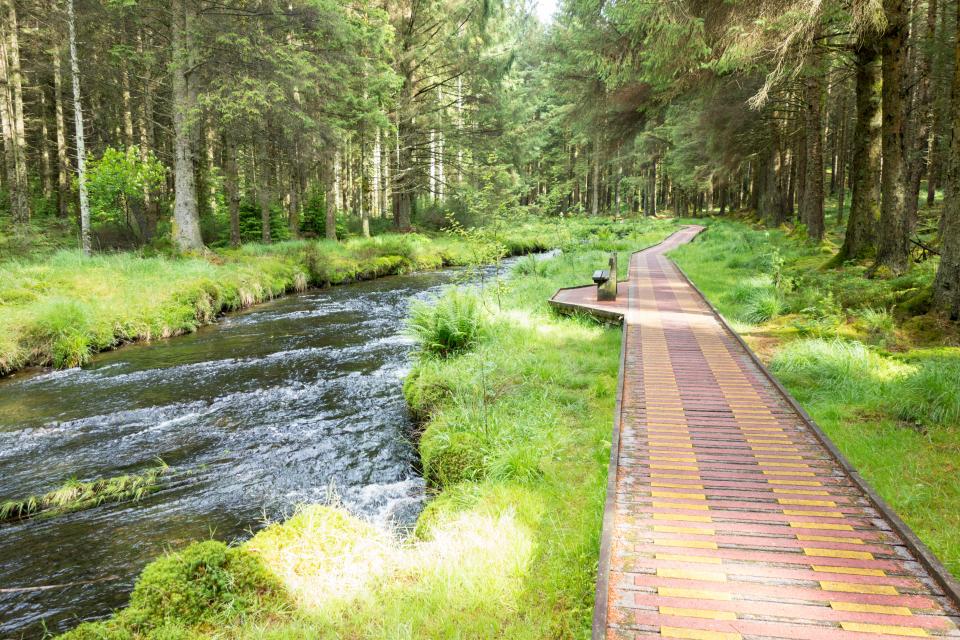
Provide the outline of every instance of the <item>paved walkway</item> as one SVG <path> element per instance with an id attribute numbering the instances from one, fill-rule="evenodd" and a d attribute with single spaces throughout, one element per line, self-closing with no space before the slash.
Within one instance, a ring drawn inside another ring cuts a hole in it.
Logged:
<path id="1" fill-rule="evenodd" d="M 938 636 L 960 637 L 957 603 L 940 565 L 835 454 L 831 444 L 779 388 L 664 254 L 695 236 L 700 229 L 692 226 L 676 233 L 662 244 L 632 256 L 627 287 L 622 384 L 601 553 L 594 638 L 681 638 L 704 640 L 770 638 L 804 640 L 843 640 Z M 584 293 L 568 290 L 557 295 L 569 301 Z"/>

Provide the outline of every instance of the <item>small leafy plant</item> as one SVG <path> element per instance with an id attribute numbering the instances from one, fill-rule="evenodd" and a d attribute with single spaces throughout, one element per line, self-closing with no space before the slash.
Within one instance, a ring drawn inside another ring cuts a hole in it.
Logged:
<path id="1" fill-rule="evenodd" d="M 484 327 L 481 302 L 476 294 L 455 289 L 449 289 L 445 294 L 428 301 L 415 301 L 411 307 L 407 328 L 409 333 L 419 344 L 423 352 L 445 358 L 467 350 L 476 345 L 480 338 Z"/>

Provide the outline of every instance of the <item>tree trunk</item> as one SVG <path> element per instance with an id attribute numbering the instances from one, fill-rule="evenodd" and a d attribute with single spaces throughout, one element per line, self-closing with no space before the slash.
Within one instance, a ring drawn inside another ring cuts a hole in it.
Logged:
<path id="1" fill-rule="evenodd" d="M 226 192 L 230 230 L 230 245 L 236 247 L 240 245 L 241 241 L 240 235 L 239 214 L 240 199 L 237 155 L 238 149 L 234 137 L 229 134 L 223 134 L 223 149 L 224 183 Z"/>
<path id="2" fill-rule="evenodd" d="M 137 113 L 139 142 L 139 153 L 141 161 L 145 163 L 149 160 L 154 147 L 153 108 L 153 84 L 149 67 L 143 70 L 143 79 L 142 96 Z M 159 216 L 159 203 L 148 186 L 144 185 L 143 193 L 145 214 L 147 229 L 145 240 L 149 243 L 155 235 Z M 143 38 L 142 33 L 138 33 L 137 42 L 137 50 L 140 55 L 144 55 Z"/>
<path id="3" fill-rule="evenodd" d="M 907 13 L 904 0 L 884 0 L 883 5 L 887 20 L 887 30 L 882 39 L 882 150 L 883 166 L 881 188 L 882 195 L 876 268 L 883 268 L 894 274 L 904 273 L 909 265 L 909 232 L 906 214 L 906 171 L 904 155 L 904 92 L 905 36 L 907 25 Z"/>
<path id="4" fill-rule="evenodd" d="M 268 244 L 272 242 L 271 227 L 271 206 L 269 158 L 266 149 L 266 140 L 261 140 L 257 145 L 257 153 L 255 171 L 257 178 L 257 194 L 261 215 L 261 242 Z"/>
<path id="5" fill-rule="evenodd" d="M 593 165 L 591 191 L 591 215 L 596 216 L 599 214 L 599 193 L 600 171 L 600 150 L 599 135 L 597 135 L 594 144 L 594 152 L 592 160 Z"/>
<path id="6" fill-rule="evenodd" d="M 823 124 L 822 106 L 823 100 L 823 84 L 821 74 L 821 58 L 817 51 L 817 45 L 813 45 L 807 57 L 808 74 L 805 80 L 805 121 L 807 161 L 806 166 L 805 186 L 801 209 L 801 218 L 806 225 L 809 238 L 817 242 L 822 241 L 824 234 L 824 181 Z"/>
<path id="7" fill-rule="evenodd" d="M 39 86 L 38 90 L 40 98 L 40 121 L 41 127 L 40 136 L 42 175 L 42 186 L 44 199 L 48 204 L 53 196 L 53 166 L 49 135 L 48 118 L 50 109 L 48 104 L 47 89 L 45 86 Z"/>
<path id="8" fill-rule="evenodd" d="M 15 3 L 11 0 L 0 0 L 0 7 L 3 11 L 3 27 L 5 32 L 3 44 L 5 63 L 5 72 L 9 85 L 11 113 L 11 131 L 13 138 L 15 164 L 14 168 L 17 186 L 15 196 L 16 201 L 13 209 L 16 220 L 22 224 L 28 223 L 31 217 L 30 204 L 30 189 L 27 162 L 28 158 L 23 104 L 22 85 L 23 84 L 20 57 L 18 25 Z"/>
<path id="9" fill-rule="evenodd" d="M 942 238 L 941 259 L 933 286 L 933 301 L 935 307 L 947 313 L 952 320 L 960 320 L 960 19 L 956 27 L 956 38 L 954 46 L 954 70 L 951 91 L 951 110 L 952 130 L 949 143 L 949 164 L 945 187 L 945 196 L 942 223 Z"/>
<path id="10" fill-rule="evenodd" d="M 74 0 L 68 0 L 68 21 L 71 70 L 74 105 L 78 184 L 80 204 L 81 246 L 84 253 L 90 256 L 92 249 L 90 223 L 90 212 L 86 182 L 84 125 L 80 89 L 80 75 L 76 43 L 76 33 L 74 7 Z"/>
<path id="11" fill-rule="evenodd" d="M 872 43 L 867 43 L 858 48 L 856 55 L 856 118 L 852 151 L 850 177 L 852 196 L 851 204 L 844 242 L 838 255 L 838 260 L 860 259 L 869 255 L 875 248 L 877 225 L 880 214 L 880 202 L 879 179 L 881 167 L 881 75 L 879 49 Z"/>
<path id="12" fill-rule="evenodd" d="M 180 251 L 195 251 L 204 249 L 200 230 L 195 173 L 194 153 L 192 147 L 190 117 L 196 106 L 197 94 L 190 74 L 193 66 L 193 46 L 190 32 L 193 19 L 193 7 L 188 4 L 193 0 L 171 0 L 171 38 L 173 62 L 171 66 L 171 78 L 173 106 L 174 152 L 174 189 L 175 193 L 173 238 Z"/>
<path id="13" fill-rule="evenodd" d="M 70 190 L 69 178 L 70 168 L 66 138 L 67 136 L 63 103 L 63 95 L 61 61 L 62 50 L 60 46 L 56 46 L 53 52 L 54 96 L 54 108 L 56 132 L 57 160 L 57 208 L 58 216 L 62 219 L 66 219 L 69 214 Z"/>
<path id="14" fill-rule="evenodd" d="M 836 222 L 837 226 L 843 226 L 846 190 L 846 178 L 848 135 L 848 123 L 846 103 L 846 99 L 842 97 L 839 112 L 836 159 L 836 172 L 837 174 L 835 182 L 837 199 L 837 218 Z"/>
<path id="15" fill-rule="evenodd" d="M 339 153 L 335 153 L 332 168 L 328 175 L 328 186 L 325 199 L 325 238 L 328 240 L 337 241 L 336 224 L 336 219 L 337 207 L 339 199 L 339 188 L 338 184 L 339 172 Z"/>

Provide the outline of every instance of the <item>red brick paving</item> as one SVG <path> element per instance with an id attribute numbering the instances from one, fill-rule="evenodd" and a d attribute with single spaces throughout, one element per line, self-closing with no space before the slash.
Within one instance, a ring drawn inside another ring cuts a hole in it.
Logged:
<path id="1" fill-rule="evenodd" d="M 625 314 L 625 349 L 613 525 L 610 533 L 609 570 L 606 626 L 593 636 L 623 639 L 666 637 L 697 640 L 784 639 L 881 640 L 908 637 L 960 637 L 957 606 L 938 586 L 890 524 L 836 460 L 664 254 L 695 236 L 701 229 L 691 226 L 632 258 L 628 278 L 615 305 L 595 302 L 594 286 L 561 291 L 555 299 L 570 305 Z"/>

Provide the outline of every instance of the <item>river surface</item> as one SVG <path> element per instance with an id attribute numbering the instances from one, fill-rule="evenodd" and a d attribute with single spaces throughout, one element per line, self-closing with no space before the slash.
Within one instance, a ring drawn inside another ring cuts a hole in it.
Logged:
<path id="1" fill-rule="evenodd" d="M 170 466 L 162 490 L 137 503 L 113 504 L 50 519 L 0 525 L 0 638 L 34 638 L 46 629 L 63 632 L 85 619 L 101 617 L 125 604 L 136 576 L 145 564 L 165 551 L 199 539 L 239 540 L 271 521 L 289 515 L 298 503 L 323 502 L 335 496 L 355 514 L 383 523 L 412 524 L 424 504 L 424 484 L 415 469 L 416 452 L 408 437 L 410 424 L 402 394 L 402 380 L 410 365 L 411 342 L 402 332 L 409 299 L 436 293 L 445 284 L 464 281 L 462 272 L 449 270 L 388 278 L 285 297 L 224 318 L 194 334 L 101 354 L 85 367 L 61 371 L 19 374 L 0 382 L 0 500 L 42 494 L 72 477 L 91 479 L 141 472 L 154 466 L 158 457 Z"/>

